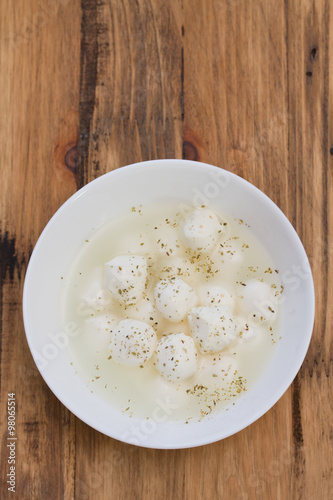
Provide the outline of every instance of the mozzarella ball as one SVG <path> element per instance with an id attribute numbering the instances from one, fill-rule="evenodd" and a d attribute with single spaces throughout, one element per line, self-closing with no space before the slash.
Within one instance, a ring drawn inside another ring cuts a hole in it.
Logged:
<path id="1" fill-rule="evenodd" d="M 190 285 L 181 279 L 176 277 L 174 277 L 167 279 L 162 279 L 156 286 L 154 292 L 156 307 L 165 318 L 173 322 L 179 322 L 185 317 L 190 308 L 194 306 L 197 298 L 195 292 Z"/>
<path id="2" fill-rule="evenodd" d="M 204 353 L 213 353 L 218 352 L 234 341 L 237 335 L 237 323 L 230 310 L 227 306 L 216 307 L 204 306 L 192 308 L 188 315 L 188 320 L 192 335 L 200 349 Z"/>
<path id="3" fill-rule="evenodd" d="M 241 249 L 238 244 L 233 244 L 229 241 L 225 242 L 223 242 L 221 247 L 219 248 L 222 259 L 226 264 L 231 264 L 239 266 L 243 263 L 244 259 L 244 255 Z"/>
<path id="4" fill-rule="evenodd" d="M 240 336 L 239 341 L 241 344 L 249 341 L 253 341 L 254 338 L 256 338 L 258 333 L 259 333 L 258 328 L 255 324 L 254 326 L 251 321 L 244 320 L 241 316 L 238 319 L 239 338 Z"/>
<path id="5" fill-rule="evenodd" d="M 194 262 L 188 259 L 180 257 L 163 257 L 165 258 L 160 258 L 154 267 L 155 274 L 162 278 L 167 278 L 170 276 L 176 276 L 184 279 L 188 278 L 195 273 L 196 265 Z"/>
<path id="6" fill-rule="evenodd" d="M 197 209 L 188 215 L 181 226 L 181 237 L 185 246 L 193 251 L 197 251 L 208 252 L 214 247 L 218 240 L 223 227 L 220 223 L 218 217 L 211 211 L 206 208 Z"/>
<path id="7" fill-rule="evenodd" d="M 234 298 L 226 289 L 221 286 L 217 285 L 211 286 L 205 286 L 201 288 L 200 293 L 200 300 L 203 305 L 212 306 L 219 306 L 223 305 L 228 306 L 231 310 L 234 306 Z"/>
<path id="8" fill-rule="evenodd" d="M 156 334 L 153 328 L 148 324 L 141 321 L 130 319 L 126 319 L 119 322 L 118 326 L 112 331 L 112 337 L 109 345 L 109 349 L 112 359 L 118 363 L 127 366 L 138 366 L 143 364 L 148 361 L 154 352 L 156 346 L 157 340 Z"/>
<path id="9" fill-rule="evenodd" d="M 157 344 L 155 363 L 156 367 L 163 377 L 169 380 L 176 381 L 184 380 L 192 376 L 197 371 L 197 353 L 193 339 L 183 333 L 173 333 L 163 337 Z"/>
<path id="10" fill-rule="evenodd" d="M 152 324 L 157 321 L 158 315 L 159 314 L 155 305 L 154 300 L 150 300 L 149 297 L 144 298 L 139 304 L 130 306 L 127 307 L 126 312 L 127 316 L 135 319 L 140 320 Z"/>
<path id="11" fill-rule="evenodd" d="M 133 255 L 125 255 L 123 256 L 118 256 L 105 263 L 105 275 L 104 284 L 105 288 L 109 290 L 113 297 L 123 304 L 134 304 L 141 300 L 145 291 L 148 273 L 148 267 L 146 258 L 141 256 Z"/>
<path id="12" fill-rule="evenodd" d="M 267 321 L 268 320 L 274 320 L 276 315 L 277 307 L 273 300 L 273 295 L 271 287 L 267 284 L 256 279 L 252 279 L 245 283 L 245 286 L 241 286 L 239 290 L 238 303 L 240 313 L 246 317 L 252 324 L 259 324 Z"/>
<path id="13" fill-rule="evenodd" d="M 177 229 L 175 229 L 174 222 L 167 219 L 156 226 L 153 233 L 154 240 L 154 246 L 156 250 L 158 257 L 162 258 L 165 256 L 170 258 L 174 256 L 178 253 L 178 249 L 180 248 L 179 233 Z"/>

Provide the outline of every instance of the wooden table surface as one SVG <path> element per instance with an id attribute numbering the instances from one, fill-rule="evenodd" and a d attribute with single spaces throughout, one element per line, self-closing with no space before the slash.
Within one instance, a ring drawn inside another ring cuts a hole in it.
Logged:
<path id="1" fill-rule="evenodd" d="M 17 413 L 16 498 L 37 500 L 60 499 L 186 499 L 282 499 L 330 499 L 333 493 L 332 366 L 332 236 L 333 92 L 333 3 L 326 0 L 81 0 L 4 0 L 0 4 L 0 101 L 0 185 L 1 221 L 0 225 L 1 403 L 1 475 L 3 498 L 11 498 L 6 485 L 8 466 L 7 394 L 15 391 Z M 34 363 L 26 342 L 22 319 L 22 288 L 29 258 L 42 229 L 61 204 L 79 188 L 99 175 L 130 163 L 157 158 L 185 158 L 215 164 L 243 177 L 268 194 L 287 216 L 301 237 L 311 263 L 316 289 L 316 317 L 314 333 L 305 362 L 289 390 L 269 412 L 241 433 L 214 444 L 187 450 L 151 450 L 124 444 L 94 431 L 70 413 L 47 388 Z"/>

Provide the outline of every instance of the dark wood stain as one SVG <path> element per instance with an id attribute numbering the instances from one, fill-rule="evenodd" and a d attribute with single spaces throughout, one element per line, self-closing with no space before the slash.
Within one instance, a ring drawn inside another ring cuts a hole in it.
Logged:
<path id="1" fill-rule="evenodd" d="M 14 277 L 14 272 L 18 265 L 18 260 L 16 252 L 16 243 L 15 238 L 10 238 L 7 231 L 4 235 L 0 234 L 0 280 L 4 281 L 8 272 L 10 281 L 13 281 Z"/>
<path id="2" fill-rule="evenodd" d="M 181 53 L 181 116 L 182 122 L 184 122 L 185 116 L 185 105 L 184 98 L 185 100 L 184 91 L 184 49 L 182 46 Z"/>
<path id="3" fill-rule="evenodd" d="M 199 161 L 199 156 L 198 151 L 195 145 L 188 141 L 184 141 L 183 144 L 183 159 L 195 161 Z"/>
<path id="4" fill-rule="evenodd" d="M 82 0 L 81 5 L 82 12 L 81 31 L 80 77 L 80 92 L 79 115 L 79 137 L 77 149 L 78 153 L 78 158 L 76 174 L 76 181 L 78 190 L 87 182 L 88 168 L 88 158 L 92 123 L 95 104 L 95 99 L 97 80 L 98 52 L 98 36 L 99 32 L 98 15 L 98 8 L 101 3 L 94 0 Z"/>
<path id="5" fill-rule="evenodd" d="M 182 159 L 197 161 L 203 161 L 202 158 L 204 156 L 205 150 L 203 142 L 196 131 L 187 126 L 184 126 L 183 131 Z"/>
<path id="6" fill-rule="evenodd" d="M 304 442 L 303 435 L 302 423 L 301 408 L 301 398 L 300 377 L 301 376 L 297 375 L 293 383 L 292 388 L 292 421 L 293 437 L 294 461 L 294 467 L 295 473 L 297 477 L 301 475 L 304 471 L 305 461 L 303 451 Z"/>
<path id="7" fill-rule="evenodd" d="M 18 261 L 16 253 L 16 242 L 15 238 L 10 238 L 7 231 L 4 235 L 0 234 L 0 359 L 2 359 L 2 328 L 3 306 L 3 288 L 5 280 L 8 277 L 11 282 L 14 278 L 14 272 L 18 265 Z M 1 377 L 1 370 L 0 373 L 0 391 L 2 382 Z"/>
<path id="8" fill-rule="evenodd" d="M 77 146 L 78 145 L 74 145 L 69 148 L 66 153 L 64 158 L 65 164 L 69 171 L 73 172 L 74 173 L 76 172 L 78 163 L 79 157 Z"/>
<path id="9" fill-rule="evenodd" d="M 310 51 L 310 60 L 312 61 L 316 61 L 318 58 L 318 47 L 314 46 L 316 47 L 312 47 Z"/>

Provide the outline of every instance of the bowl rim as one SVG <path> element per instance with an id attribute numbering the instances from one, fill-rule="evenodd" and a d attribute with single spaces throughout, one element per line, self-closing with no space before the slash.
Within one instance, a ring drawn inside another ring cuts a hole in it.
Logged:
<path id="1" fill-rule="evenodd" d="M 206 163 L 189 160 L 175 159 L 160 159 L 138 162 L 121 167 L 106 173 L 92 180 L 69 197 L 58 209 L 46 224 L 35 245 L 28 264 L 24 281 L 22 310 L 25 333 L 30 351 L 38 370 L 46 384 L 61 403 L 78 418 L 94 429 L 112 438 L 133 445 L 132 441 L 124 439 L 120 436 L 115 436 L 100 425 L 96 424 L 92 419 L 81 414 L 79 409 L 66 398 L 39 367 L 34 352 L 34 347 L 27 318 L 27 296 L 29 292 L 29 284 L 35 261 L 38 257 L 39 248 L 52 227 L 54 220 L 87 191 L 95 188 L 107 178 L 117 176 L 138 168 L 151 168 L 155 170 L 167 164 L 186 164 L 194 168 L 222 172 L 242 185 L 265 203 L 269 205 L 280 218 L 285 226 L 293 235 L 294 241 L 303 253 L 309 266 L 309 270 L 311 310 L 307 312 L 310 318 L 306 334 L 301 346 L 301 352 L 298 356 L 298 362 L 289 370 L 290 374 L 288 381 L 281 385 L 260 409 L 250 417 L 244 418 L 243 423 L 234 430 L 225 433 L 221 431 L 219 435 L 208 439 L 194 437 L 191 443 L 182 444 L 178 446 L 165 444 L 156 446 L 144 442 L 139 444 L 140 447 L 158 449 L 184 449 L 213 443 L 226 438 L 244 429 L 263 416 L 268 410 L 272 408 L 292 384 L 303 363 L 307 353 L 312 336 L 315 316 L 315 292 L 312 272 L 307 255 L 301 240 L 292 224 L 279 207 L 262 191 L 253 184 L 240 176 L 222 168 Z"/>

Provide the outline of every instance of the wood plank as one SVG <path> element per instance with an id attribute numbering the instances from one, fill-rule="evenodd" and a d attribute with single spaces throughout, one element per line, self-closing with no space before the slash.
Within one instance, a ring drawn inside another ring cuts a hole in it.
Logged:
<path id="1" fill-rule="evenodd" d="M 144 0 L 136 2 L 129 0 L 121 2 L 114 0 L 96 3 L 92 0 L 83 1 L 81 69 L 80 118 L 80 144 L 81 162 L 80 167 L 81 185 L 106 172 L 134 162 L 157 158 L 172 158 L 181 156 L 182 140 L 181 99 L 181 32 L 179 24 L 179 7 L 176 1 L 164 2 L 156 0 L 151 2 Z"/>
<path id="2" fill-rule="evenodd" d="M 332 110 L 332 99 L 328 100 L 330 80 L 329 70 L 332 57 L 332 43 L 329 47 L 329 31 L 331 14 L 329 2 L 312 3 L 304 1 L 300 6 L 297 2 L 290 3 L 288 11 L 288 44 L 291 50 L 288 63 L 289 73 L 289 100 L 294 118 L 294 127 L 290 129 L 290 163 L 295 166 L 296 186 L 296 199 L 294 224 L 303 242 L 309 256 L 313 272 L 316 292 L 316 318 L 314 334 L 308 354 L 293 386 L 293 441 L 295 461 L 293 469 L 292 495 L 301 497 L 310 498 L 314 497 L 327 498 L 331 496 L 332 475 L 332 439 L 330 419 L 327 415 L 332 415 L 332 402 L 329 398 L 323 405 L 323 394 L 332 394 L 332 343 L 329 337 L 332 330 L 332 314 L 328 305 L 328 297 L 332 295 L 332 251 L 329 245 L 330 230 L 328 220 L 332 203 L 332 182 L 329 172 L 330 141 L 332 141 L 332 129 L 328 135 L 330 123 L 328 117 Z"/>
<path id="3" fill-rule="evenodd" d="M 199 159 L 222 167 L 244 177 L 264 191 L 286 211 L 290 185 L 288 181 L 288 137 L 287 66 L 285 40 L 285 16 L 283 4 L 270 2 L 214 2 L 210 9 L 203 2 L 187 3 L 184 43 L 185 81 L 185 128 L 194 148 L 199 151 Z M 271 411 L 250 427 L 237 435 L 208 447 L 206 451 L 201 449 L 191 450 L 191 467 L 187 464 L 187 484 L 188 498 L 201 498 L 207 491 L 219 498 L 255 499 L 262 498 L 289 498 L 290 468 L 292 461 L 290 405 L 291 398 L 290 391 Z M 201 478 L 201 488 L 191 483 L 191 476 Z M 203 471 L 201 463 L 208 463 Z"/>
<path id="4" fill-rule="evenodd" d="M 17 407 L 17 468 L 16 495 L 20 498 L 74 498 L 75 432 L 75 419 L 52 394 L 37 371 L 28 349 L 22 321 L 21 301 L 25 271 L 32 248 L 43 228 L 56 209 L 76 190 L 76 186 L 70 149 L 77 143 L 79 91 L 80 7 L 78 1 L 58 0 L 50 3 L 20 0 L 16 2 L 5 1 L 1 3 L 0 30 L 1 35 L 0 54 L 2 72 L 0 76 L 1 101 L 0 150 L 1 178 L 0 183 L 1 223 L 0 230 L 1 266 L 0 280 L 1 348 L 1 478 L 2 498 L 9 498 L 5 476 L 8 472 L 6 440 L 8 434 L 6 424 L 7 392 L 15 392 Z"/>
<path id="5" fill-rule="evenodd" d="M 217 445 L 221 458 L 225 456 L 223 471 L 229 480 L 219 488 L 222 498 L 329 498 L 333 470 L 321 460 L 321 455 L 332 457 L 329 417 L 332 407 L 330 403 L 313 418 L 313 408 L 321 408 L 323 394 L 329 394 L 332 389 L 330 380 L 332 364 L 328 324 L 332 322 L 332 314 L 328 312 L 327 292 L 331 295 L 331 258 L 328 254 L 327 200 L 331 205 L 332 195 L 327 163 L 329 153 L 328 134 L 328 105 L 329 65 L 328 30 L 330 15 L 328 3 L 292 2 L 285 5 L 280 2 L 222 2 L 215 3 L 215 12 L 200 2 L 192 3 L 184 17 L 190 21 L 190 30 L 185 23 L 185 129 L 193 139 L 192 144 L 199 152 L 199 159 L 225 167 L 253 182 L 276 202 L 294 224 L 310 256 L 315 278 L 319 309 L 313 341 L 305 363 L 291 388 L 273 410 L 245 431 Z M 207 488 L 216 476 L 216 469 L 212 475 L 206 474 Z M 196 474 L 200 474 L 200 451 L 193 450 L 198 456 Z M 210 26 L 210 31 L 200 38 L 206 26 Z"/>
<path id="6" fill-rule="evenodd" d="M 134 162 L 159 158 L 182 157 L 182 56 L 181 11 L 177 1 L 143 0 L 136 2 L 111 0 L 97 4 L 93 1 L 82 2 L 83 17 L 82 28 L 80 114 L 80 149 L 79 180 L 83 184 L 106 172 Z M 180 498 L 184 475 L 184 464 L 174 458 L 180 456 L 178 451 L 167 452 L 141 449 L 112 440 L 94 431 L 81 422 L 77 422 L 77 433 L 76 490 L 77 498 L 91 498 L 91 494 L 97 500 L 105 498 L 112 492 L 115 498 L 168 498 L 171 483 L 174 498 Z M 98 62 L 91 60 L 98 46 Z M 86 453 L 87 446 L 91 453 Z"/>

